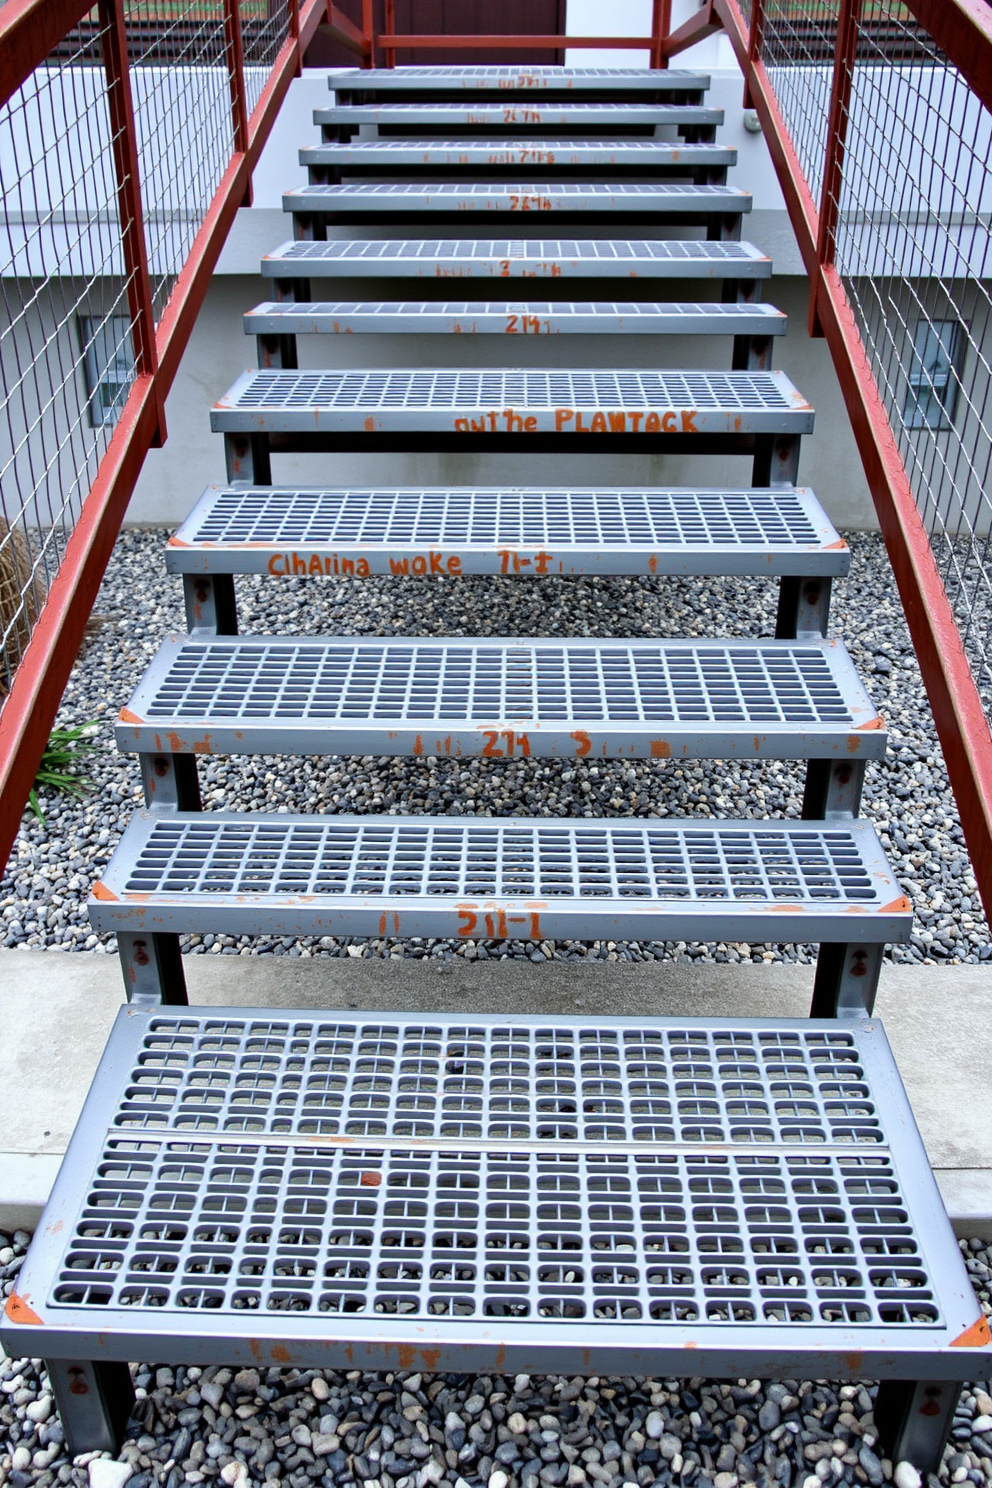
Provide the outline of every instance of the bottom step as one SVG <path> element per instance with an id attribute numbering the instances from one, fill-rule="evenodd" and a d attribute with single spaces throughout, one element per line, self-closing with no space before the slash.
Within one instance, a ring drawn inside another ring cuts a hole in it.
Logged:
<path id="1" fill-rule="evenodd" d="M 7 1308 L 0 1338 L 12 1355 L 105 1362 L 117 1360 L 459 1371 L 963 1380 L 981 1366 L 972 1347 L 988 1338 L 881 1026 L 876 1020 L 602 1019 L 126 1007 L 120 1012 L 44 1218 Z"/>

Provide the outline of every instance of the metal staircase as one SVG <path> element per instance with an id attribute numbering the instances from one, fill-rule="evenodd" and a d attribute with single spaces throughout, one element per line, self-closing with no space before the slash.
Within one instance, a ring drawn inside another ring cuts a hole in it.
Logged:
<path id="1" fill-rule="evenodd" d="M 228 484 L 209 487 L 167 548 L 168 570 L 182 575 L 190 634 L 166 639 L 117 724 L 118 746 L 138 754 L 148 808 L 134 817 L 90 906 L 95 928 L 118 935 L 128 996 L 1 1333 L 8 1350 L 45 1357 L 73 1451 L 117 1445 L 131 1399 L 126 1358 L 345 1367 L 883 1378 L 875 1414 L 888 1454 L 937 1466 L 961 1382 L 989 1340 L 873 1006 L 884 943 L 909 938 L 912 913 L 859 806 L 866 762 L 885 753 L 886 732 L 841 642 L 826 634 L 831 583 L 849 570 L 848 550 L 797 473 L 813 410 L 770 359 L 785 317 L 753 298 L 771 263 L 738 235 L 750 197 L 728 185 L 704 78 L 685 73 L 447 68 L 354 73 L 338 77 L 335 107 L 317 113 L 325 143 L 303 152 L 313 184 L 285 198 L 297 235 L 262 262 L 277 297 L 245 315 L 260 357 L 212 410 L 225 442 Z M 821 943 L 809 1020 L 328 1015 L 187 1007 L 178 937 L 194 932 L 542 939 L 624 937 Z M 494 758 L 806 759 L 802 820 L 288 816 L 201 811 L 196 758 L 229 753 L 472 755 Z M 744 575 L 781 584 L 776 638 L 757 641 L 238 636 L 235 575 L 272 576 L 639 574 Z M 575 489 L 552 481 L 525 488 L 306 489 L 274 483 L 272 465 L 285 450 L 445 449 L 749 454 L 751 487 Z M 729 370 L 507 368 L 300 370 L 297 337 L 345 332 L 727 334 Z M 450 238 L 325 239 L 328 223 L 450 223 Z M 352 284 L 384 277 L 409 281 L 417 300 L 356 299 Z M 656 301 L 677 280 L 713 283 L 712 303 Z M 526 210 L 553 234 L 468 238 L 475 222 L 517 233 Z M 347 281 L 348 301 L 310 299 L 315 280 Z M 490 300 L 495 280 L 513 280 L 513 297 Z M 708 237 L 656 236 L 695 223 Z M 532 162 L 563 177 L 520 176 Z"/>

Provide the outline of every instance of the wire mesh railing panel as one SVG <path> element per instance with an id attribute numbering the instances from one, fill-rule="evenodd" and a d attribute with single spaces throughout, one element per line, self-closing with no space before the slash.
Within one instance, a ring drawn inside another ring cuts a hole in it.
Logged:
<path id="1" fill-rule="evenodd" d="M 155 320 L 159 320 L 233 151 L 230 79 L 230 42 L 226 32 L 223 0 L 180 0 L 165 6 L 158 0 L 124 0 L 138 141 L 146 238 Z"/>
<path id="2" fill-rule="evenodd" d="M 282 46 L 289 36 L 289 7 L 280 0 L 278 4 L 270 0 L 239 0 L 247 108 L 249 116 L 259 101 L 266 79 Z"/>
<path id="3" fill-rule="evenodd" d="M 992 251 L 990 247 L 992 118 L 955 67 L 894 0 L 866 0 L 859 23 L 838 214 L 836 260 L 952 607 L 987 718 L 992 719 L 992 547 L 992 491 L 988 484 L 992 455 Z"/>
<path id="4" fill-rule="evenodd" d="M 818 199 L 822 184 L 828 125 L 832 67 L 838 20 L 838 0 L 765 0 L 761 23 L 761 57 L 811 192 Z"/>
<path id="5" fill-rule="evenodd" d="M 0 203 L 0 390 L 0 702 L 6 696 L 89 489 L 134 379 L 133 331 L 114 166 L 115 143 L 103 57 L 104 31 L 93 21 L 65 41 L 0 108 L 0 164 L 4 183 Z"/>

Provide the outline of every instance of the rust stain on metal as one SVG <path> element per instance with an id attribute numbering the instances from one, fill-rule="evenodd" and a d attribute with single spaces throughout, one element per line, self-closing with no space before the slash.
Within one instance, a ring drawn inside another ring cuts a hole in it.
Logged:
<path id="1" fill-rule="evenodd" d="M 771 906 L 772 912 L 779 913 L 803 913 L 803 906 L 799 904 L 777 904 Z"/>
<path id="2" fill-rule="evenodd" d="M 853 1351 L 842 1356 L 852 1376 L 860 1376 L 863 1374 L 864 1362 L 864 1354 L 860 1351 Z"/>
<path id="3" fill-rule="evenodd" d="M 992 1343 L 992 1332 L 987 1318 L 983 1315 L 950 1344 L 951 1347 L 985 1347 Z"/>
<path id="4" fill-rule="evenodd" d="M 270 1350 L 272 1359 L 278 1362 L 287 1364 L 291 1362 L 291 1356 L 287 1347 L 283 1344 L 277 1344 Z"/>
<path id="5" fill-rule="evenodd" d="M 254 1359 L 258 1361 L 262 1360 L 262 1352 L 260 1344 L 258 1340 L 251 1337 L 248 1341 L 249 1348 Z"/>
<path id="6" fill-rule="evenodd" d="M 375 428 L 375 422 L 374 417 L 370 415 L 364 421 L 364 428 L 366 432 L 374 432 Z"/>
<path id="7" fill-rule="evenodd" d="M 29 1304 L 27 1297 L 21 1297 L 16 1292 L 12 1292 L 8 1299 L 5 1310 L 6 1315 L 10 1321 L 23 1325 L 44 1326 L 43 1320 L 34 1311 Z"/>
<path id="8" fill-rule="evenodd" d="M 666 759 L 671 756 L 671 746 L 668 741 L 661 739 L 657 739 L 650 742 L 650 752 L 652 757 Z"/>

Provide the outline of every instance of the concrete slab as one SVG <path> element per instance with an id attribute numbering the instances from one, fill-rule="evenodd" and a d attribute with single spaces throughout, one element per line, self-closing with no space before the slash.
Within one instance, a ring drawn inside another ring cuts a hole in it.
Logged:
<path id="1" fill-rule="evenodd" d="M 266 958 L 205 955 L 184 958 L 191 1002 L 198 1004 L 433 1012 L 449 1011 L 678 1016 L 803 1016 L 809 1008 L 812 968 L 624 963 L 562 963 Z M 3 1029 L 2 1080 L 0 1084 L 0 1227 L 29 1226 L 36 1221 L 93 1077 L 107 1033 L 124 995 L 119 966 L 114 956 L 0 950 L 0 1014 Z M 959 1234 L 992 1236 L 992 968 L 886 967 L 877 1002 L 949 1213 Z"/>

